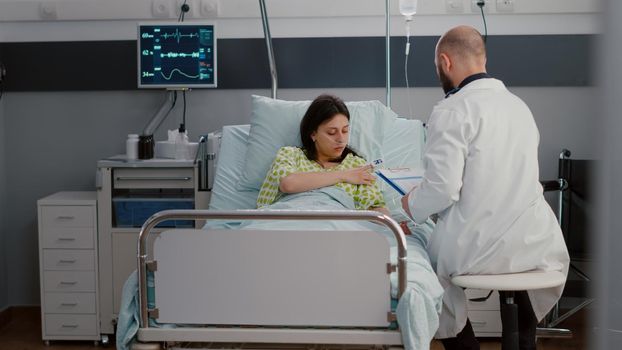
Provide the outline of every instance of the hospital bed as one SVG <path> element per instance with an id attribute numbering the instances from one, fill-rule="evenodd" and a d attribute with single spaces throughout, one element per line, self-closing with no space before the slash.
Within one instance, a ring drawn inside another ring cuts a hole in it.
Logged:
<path id="1" fill-rule="evenodd" d="M 136 333 L 136 349 L 159 343 L 223 348 L 233 344 L 237 347 L 262 347 L 266 344 L 310 344 L 314 348 L 331 344 L 346 345 L 403 346 L 409 349 L 427 349 L 438 324 L 442 295 L 442 290 L 431 267 L 425 248 L 432 223 L 412 228 L 413 235 L 406 237 L 395 220 L 378 212 L 347 210 L 332 202 L 339 194 L 327 189 L 278 203 L 269 210 L 254 210 L 258 188 L 240 186 L 242 176 L 248 177 L 249 149 L 271 141 L 253 139 L 253 129 L 261 130 L 257 109 L 268 107 L 266 113 L 274 117 L 273 103 L 254 96 L 252 125 L 227 126 L 223 128 L 210 210 L 176 210 L 160 212 L 151 217 L 141 229 L 138 250 L 138 273 L 137 277 L 139 326 Z M 351 139 L 364 140 L 355 147 L 368 158 L 381 156 L 388 167 L 420 166 L 424 135 L 422 122 L 397 118 L 389 110 L 377 102 L 351 105 Z M 207 220 L 205 229 L 171 229 L 150 237 L 153 228 L 160 222 L 174 219 Z M 388 208 L 400 220 L 399 194 L 382 184 Z M 273 122 L 278 125 L 287 124 L 297 127 L 298 121 L 279 122 L 278 115 Z M 294 105 L 294 109 L 305 109 L 304 105 Z M 286 138 L 290 131 L 281 129 Z"/>

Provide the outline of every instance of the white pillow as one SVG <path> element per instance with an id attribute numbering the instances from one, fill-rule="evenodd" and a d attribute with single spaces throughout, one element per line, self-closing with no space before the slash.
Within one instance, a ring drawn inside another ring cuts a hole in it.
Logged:
<path id="1" fill-rule="evenodd" d="M 398 118 L 385 134 L 382 148 L 384 156 L 384 167 L 389 168 L 409 167 L 410 168 L 423 168 L 422 156 L 425 140 L 425 129 L 421 120 L 411 120 Z M 380 188 L 383 194 L 387 208 L 395 219 L 404 219 L 406 215 L 401 208 L 401 195 L 394 189 L 381 179 L 377 179 Z"/>
<path id="2" fill-rule="evenodd" d="M 299 131 L 300 122 L 311 102 L 307 101 L 285 101 L 259 96 L 252 96 L 252 106 L 251 125 L 244 167 L 238 185 L 238 190 L 259 189 L 279 148 L 286 146 L 301 146 Z M 397 118 L 396 114 L 378 101 L 346 102 L 350 115 L 350 133 L 349 146 L 362 157 L 369 161 L 383 157 L 382 148 L 385 132 Z"/>

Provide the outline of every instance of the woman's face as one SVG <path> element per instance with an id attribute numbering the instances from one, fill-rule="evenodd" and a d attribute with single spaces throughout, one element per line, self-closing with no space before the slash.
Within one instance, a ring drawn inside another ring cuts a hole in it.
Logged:
<path id="1" fill-rule="evenodd" d="M 311 137 L 314 142 L 319 160 L 330 160 L 339 158 L 347 145 L 349 140 L 349 120 L 344 114 L 338 114 L 319 125 L 317 130 L 311 134 Z"/>

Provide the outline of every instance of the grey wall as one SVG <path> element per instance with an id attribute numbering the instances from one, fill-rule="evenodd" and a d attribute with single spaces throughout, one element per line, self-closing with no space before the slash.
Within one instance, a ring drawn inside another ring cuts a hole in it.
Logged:
<path id="1" fill-rule="evenodd" d="M 36 199 L 61 190 L 94 190 L 94 175 L 97 160 L 115 154 L 123 153 L 126 134 L 140 132 L 158 107 L 162 96 L 160 92 L 148 91 L 117 91 L 113 92 L 40 92 L 6 93 L 3 99 L 4 111 L 5 148 L 6 176 L 6 202 L 2 211 L 6 214 L 3 248 L 7 263 L 11 268 L 7 271 L 9 305 L 39 305 L 38 257 L 36 219 Z M 576 157 L 593 157 L 596 152 L 589 136 L 595 108 L 596 89 L 590 87 L 540 88 L 519 87 L 510 89 L 529 104 L 534 114 L 541 133 L 540 162 L 542 179 L 553 179 L 557 172 L 557 157 L 560 149 L 564 147 L 571 149 Z M 187 125 L 191 138 L 195 140 L 200 134 L 219 129 L 224 125 L 248 123 L 251 109 L 250 94 L 269 95 L 268 90 L 196 90 L 188 93 Z M 311 99 L 322 92 L 336 93 L 346 100 L 384 99 L 384 89 L 364 88 L 360 89 L 291 89 L 279 91 L 279 99 Z M 434 105 L 442 96 L 440 88 L 417 88 L 410 91 L 413 114 L 419 119 L 426 120 Z M 401 115 L 410 115 L 405 89 L 393 89 L 393 108 Z M 157 140 L 164 139 L 165 129 L 173 129 L 179 122 L 181 109 L 179 105 L 155 136 Z M 0 288 L 0 309 L 3 295 L 7 288 Z M 4 264 L 0 258 L 0 283 Z M 0 145 L 0 165 L 3 159 Z"/>
<path id="2" fill-rule="evenodd" d="M 619 34 L 622 30 L 622 2 L 615 0 L 605 1 L 605 35 L 599 51 L 599 84 L 602 89 L 599 99 L 602 114 L 599 127 L 599 144 L 603 157 L 597 183 L 599 203 L 598 220 L 594 228 L 596 235 L 596 269 L 598 273 L 595 279 L 598 283 L 594 289 L 596 297 L 596 311 L 593 320 L 595 333 L 591 338 L 590 348 L 599 349 L 622 349 L 622 300 L 621 296 L 622 282 L 622 257 L 619 252 L 622 245 L 621 225 L 622 205 L 620 201 L 622 188 L 619 184 L 622 176 L 622 119 L 619 114 L 622 107 L 622 88 L 619 83 L 622 78 L 622 70 L 618 64 L 622 59 L 622 45 Z"/>
<path id="3" fill-rule="evenodd" d="M 6 160 L 5 156 L 6 142 L 4 104 L 4 99 L 0 99 L 0 311 L 4 310 L 8 305 L 8 291 L 7 268 L 5 236 L 7 235 L 6 224 L 5 220 L 7 207 L 6 204 Z"/>

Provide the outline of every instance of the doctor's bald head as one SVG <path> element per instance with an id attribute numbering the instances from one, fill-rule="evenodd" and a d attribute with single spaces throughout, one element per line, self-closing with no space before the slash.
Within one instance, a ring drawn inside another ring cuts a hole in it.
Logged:
<path id="1" fill-rule="evenodd" d="M 475 28 L 468 26 L 458 26 L 445 33 L 439 40 L 436 46 L 435 53 L 435 63 L 439 77 L 444 88 L 449 84 L 455 86 L 460 83 L 463 79 L 469 75 L 486 71 L 486 47 L 482 35 Z"/>
<path id="2" fill-rule="evenodd" d="M 486 61 L 486 50 L 484 41 L 482 36 L 475 28 L 468 26 L 458 26 L 445 33 L 438 41 L 436 49 L 436 56 L 442 53 L 452 56 L 455 60 L 464 62 L 466 64 L 481 65 L 485 65 Z"/>

